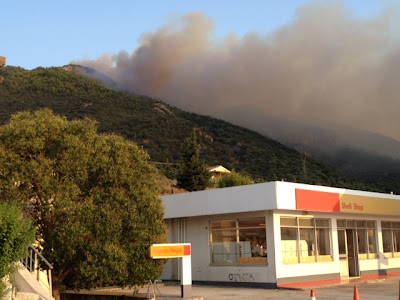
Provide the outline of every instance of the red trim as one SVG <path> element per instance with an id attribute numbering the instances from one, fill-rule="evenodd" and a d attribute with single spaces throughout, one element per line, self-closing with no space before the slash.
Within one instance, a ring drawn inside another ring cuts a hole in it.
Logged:
<path id="1" fill-rule="evenodd" d="M 296 202 L 296 209 L 301 210 L 319 211 L 326 212 L 340 212 L 340 195 L 337 193 L 333 193 L 317 191 L 309 190 L 297 189 L 295 190 Z"/>
<path id="2" fill-rule="evenodd" d="M 395 272 L 397 273 L 391 273 L 379 275 L 380 274 L 374 275 L 367 275 L 355 278 L 340 279 L 322 280 L 312 281 L 306 282 L 302 282 L 287 284 L 278 285 L 278 288 L 286 288 L 303 286 L 312 285 L 321 285 L 321 287 L 325 285 L 326 284 L 331 284 L 335 285 L 346 284 L 350 282 L 354 282 L 367 280 L 369 279 L 386 277 L 393 276 L 399 276 L 400 272 Z"/>
<path id="3" fill-rule="evenodd" d="M 191 245 L 184 245 L 184 253 L 185 257 L 187 255 L 191 255 Z"/>
<path id="4" fill-rule="evenodd" d="M 302 282 L 288 284 L 278 285 L 278 287 L 293 287 L 303 285 L 310 285 L 317 284 L 330 283 L 339 282 L 342 280 L 340 279 L 332 279 L 330 280 L 320 280 L 316 281 Z"/>

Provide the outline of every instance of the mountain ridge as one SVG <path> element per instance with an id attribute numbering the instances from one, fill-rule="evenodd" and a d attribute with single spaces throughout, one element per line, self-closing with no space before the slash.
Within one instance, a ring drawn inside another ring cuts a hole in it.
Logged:
<path id="1" fill-rule="evenodd" d="M 95 80 L 60 67 L 54 68 L 39 68 L 29 71 L 20 68 L 8 66 L 0 70 L 0 75 L 5 78 L 0 86 L 0 123 L 4 124 L 12 114 L 22 110 L 34 110 L 46 107 L 70 119 L 89 117 L 99 121 L 99 132 L 111 132 L 119 134 L 131 140 L 147 151 L 154 163 L 160 162 L 166 165 L 179 162 L 180 156 L 180 147 L 184 139 L 189 136 L 194 127 L 197 131 L 202 145 L 202 157 L 208 165 L 222 164 L 226 167 L 252 176 L 256 182 L 282 180 L 347 188 L 382 191 L 372 186 L 362 183 L 352 178 L 344 176 L 334 169 L 311 158 L 303 157 L 300 153 L 258 133 L 220 120 L 183 111 L 160 101 L 143 96 L 136 96 L 120 91 L 114 90 Z"/>

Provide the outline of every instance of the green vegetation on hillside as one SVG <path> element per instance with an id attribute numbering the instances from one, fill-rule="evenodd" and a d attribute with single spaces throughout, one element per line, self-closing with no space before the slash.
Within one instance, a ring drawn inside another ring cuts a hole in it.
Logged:
<path id="1" fill-rule="evenodd" d="M 211 117 L 188 113 L 151 98 L 134 96 L 107 88 L 98 81 L 79 75 L 67 68 L 40 68 L 30 71 L 12 67 L 6 67 L 0 70 L 0 74 L 4 79 L 0 85 L 0 122 L 5 124 L 13 113 L 26 110 L 31 111 L 46 107 L 51 108 L 55 113 L 65 115 L 68 119 L 89 117 L 99 121 L 99 131 L 119 134 L 135 142 L 149 153 L 152 161 L 166 163 L 176 163 L 180 160 L 181 146 L 185 138 L 191 134 L 194 127 L 197 132 L 202 149 L 202 159 L 209 165 L 221 164 L 228 168 L 249 174 L 256 182 L 279 180 L 369 190 L 373 188 L 348 177 L 344 176 L 334 169 L 308 158 L 305 164 L 300 154 L 296 151 L 254 132 Z"/>

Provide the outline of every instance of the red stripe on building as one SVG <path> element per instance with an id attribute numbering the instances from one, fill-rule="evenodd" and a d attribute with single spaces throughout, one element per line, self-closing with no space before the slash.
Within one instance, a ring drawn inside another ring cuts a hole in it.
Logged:
<path id="1" fill-rule="evenodd" d="M 296 209 L 301 210 L 319 211 L 326 212 L 340 212 L 340 197 L 338 193 L 333 193 L 317 191 L 298 189 L 295 190 L 296 202 Z"/>

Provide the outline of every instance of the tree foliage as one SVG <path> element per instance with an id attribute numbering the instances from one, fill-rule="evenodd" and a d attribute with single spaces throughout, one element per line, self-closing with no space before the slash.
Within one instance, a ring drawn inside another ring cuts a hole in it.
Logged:
<path id="1" fill-rule="evenodd" d="M 254 183 L 250 176 L 242 175 L 232 170 L 231 173 L 225 175 L 220 178 L 217 182 L 218 188 L 230 187 L 235 186 L 246 185 Z"/>
<path id="2" fill-rule="evenodd" d="M 2 279 L 6 276 L 11 274 L 15 269 L 14 263 L 18 261 L 26 256 L 28 247 L 35 239 L 35 231 L 30 220 L 22 218 L 22 211 L 15 206 L 4 204 L 0 204 L 0 300 L 6 294 L 6 287 Z"/>
<path id="3" fill-rule="evenodd" d="M 43 254 L 54 266 L 53 285 L 56 292 L 63 287 L 75 289 L 114 285 L 123 286 L 142 284 L 147 280 L 157 278 L 163 270 L 163 262 L 148 259 L 148 249 L 151 244 L 165 241 L 165 229 L 163 221 L 163 210 L 155 178 L 155 170 L 147 161 L 149 156 L 134 144 L 116 135 L 98 135 L 96 122 L 89 119 L 69 121 L 65 118 L 54 115 L 51 110 L 46 109 L 31 113 L 25 112 L 14 115 L 8 124 L 0 128 L 0 196 L 3 201 L 19 204 L 32 217 L 40 235 L 43 239 Z"/>
<path id="4" fill-rule="evenodd" d="M 210 173 L 208 171 L 204 162 L 200 158 L 200 150 L 201 146 L 197 141 L 197 135 L 194 129 L 190 137 L 186 138 L 182 147 L 181 156 L 182 154 L 181 160 L 179 166 L 177 178 L 178 186 L 189 191 L 193 191 L 204 190 L 208 185 L 210 177 Z"/>

